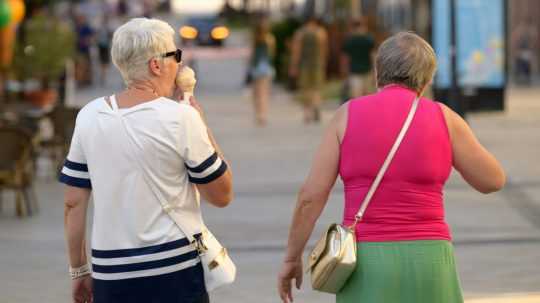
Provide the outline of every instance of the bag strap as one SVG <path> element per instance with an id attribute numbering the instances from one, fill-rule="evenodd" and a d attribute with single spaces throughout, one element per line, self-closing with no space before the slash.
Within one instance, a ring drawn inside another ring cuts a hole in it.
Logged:
<path id="1" fill-rule="evenodd" d="M 355 217 L 354 223 L 351 227 L 354 232 L 356 226 L 362 219 L 366 209 L 370 202 L 384 175 L 397 151 L 411 123 L 417 109 L 419 102 L 419 97 L 416 97 L 413 102 L 409 113 L 395 142 L 385 160 L 363 201 L 361 206 Z"/>
<path id="2" fill-rule="evenodd" d="M 114 94 L 109 97 L 109 102 L 110 102 L 113 109 L 113 111 L 118 112 L 119 108 L 115 95 Z"/>
<path id="3" fill-rule="evenodd" d="M 134 161 L 138 166 L 145 181 L 160 204 L 162 208 L 169 216 L 177 226 L 184 234 L 190 243 L 194 245 L 198 249 L 198 239 L 194 237 L 192 233 L 179 221 L 177 217 L 173 215 L 174 210 L 175 206 L 169 203 L 161 193 L 155 186 L 147 174 L 145 169 L 145 165 L 140 161 L 139 157 L 133 157 L 137 160 Z M 127 139 L 132 146 L 136 146 L 129 135 L 129 131 L 127 126 L 124 120 L 122 118 L 121 123 L 126 134 Z M 106 97 L 106 101 L 110 103 L 113 108 L 113 111 L 118 112 L 118 107 L 114 95 L 111 97 Z"/>

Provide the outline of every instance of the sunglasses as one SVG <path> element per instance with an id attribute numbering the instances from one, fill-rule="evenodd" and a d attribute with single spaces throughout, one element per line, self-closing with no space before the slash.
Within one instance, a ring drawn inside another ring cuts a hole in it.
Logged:
<path id="1" fill-rule="evenodd" d="M 182 50 L 178 49 L 174 50 L 176 51 L 168 52 L 162 55 L 163 58 L 167 57 L 174 56 L 175 59 L 177 63 L 180 63 L 182 59 Z"/>

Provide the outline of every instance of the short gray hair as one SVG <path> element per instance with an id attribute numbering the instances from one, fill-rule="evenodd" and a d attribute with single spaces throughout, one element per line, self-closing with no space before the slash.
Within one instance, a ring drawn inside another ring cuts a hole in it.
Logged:
<path id="1" fill-rule="evenodd" d="M 111 49 L 111 55 L 113 63 L 119 70 L 126 84 L 128 85 L 135 80 L 143 80 L 148 78 L 149 74 L 147 62 L 151 59 L 172 49 L 168 49 L 172 43 L 174 46 L 174 37 L 175 31 L 169 24 L 161 20 L 144 18 L 134 18 L 121 26 L 114 32 Z"/>
<path id="2" fill-rule="evenodd" d="M 423 39 L 419 36 L 411 32 L 400 32 L 390 37 L 381 44 L 377 52 L 376 61 L 377 87 L 382 87 L 389 84 L 400 84 L 414 90 L 419 93 L 433 78 L 437 65 L 435 52 L 431 46 Z"/>

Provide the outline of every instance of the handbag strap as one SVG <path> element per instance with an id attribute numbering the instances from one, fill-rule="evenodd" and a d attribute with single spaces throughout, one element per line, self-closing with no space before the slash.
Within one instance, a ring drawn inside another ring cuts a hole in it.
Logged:
<path id="1" fill-rule="evenodd" d="M 355 216 L 355 220 L 353 225 L 351 227 L 354 232 L 357 223 L 361 221 L 364 215 L 365 211 L 371 200 L 383 177 L 390 164 L 398 149 L 411 123 L 417 109 L 419 102 L 419 97 L 416 97 L 413 102 L 410 110 L 408 115 L 396 140 L 379 171 L 375 179 L 370 187 L 368 192 L 365 197 L 359 210 Z"/>
<path id="2" fill-rule="evenodd" d="M 136 161 L 134 161 L 138 166 L 145 181 L 160 204 L 162 208 L 169 216 L 177 226 L 184 234 L 190 243 L 198 249 L 199 241 L 183 224 L 177 217 L 173 215 L 175 206 L 168 202 L 165 198 L 150 179 L 146 172 L 145 165 L 140 161 L 139 157 L 134 157 Z M 106 97 L 106 101 L 111 105 L 114 112 L 118 112 L 118 106 L 114 95 L 110 97 Z M 129 131 L 125 121 L 121 118 L 121 123 L 125 133 L 130 145 L 136 146 L 129 135 Z"/>

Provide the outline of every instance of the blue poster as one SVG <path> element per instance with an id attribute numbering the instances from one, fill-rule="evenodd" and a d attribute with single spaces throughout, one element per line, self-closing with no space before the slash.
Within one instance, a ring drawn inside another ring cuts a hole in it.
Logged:
<path id="1" fill-rule="evenodd" d="M 459 86 L 465 86 L 497 88 L 503 87 L 505 82 L 504 63 L 504 11 L 503 0 L 457 0 L 457 21 L 458 54 L 458 64 Z"/>
<path id="2" fill-rule="evenodd" d="M 504 0 L 456 0 L 456 25 L 458 86 L 463 87 L 501 88 L 505 85 L 504 51 L 505 47 L 504 24 Z M 450 46 L 450 0 L 434 0 L 433 11 L 433 42 L 439 64 L 435 82 L 437 88 L 449 88 L 451 84 Z"/>
<path id="3" fill-rule="evenodd" d="M 450 26 L 450 0 L 434 0 L 432 7 L 433 11 L 432 15 L 433 25 L 433 45 L 437 58 L 438 65 L 434 83 L 436 87 L 441 89 L 450 88 L 452 75 L 450 52 L 451 33 Z"/>

